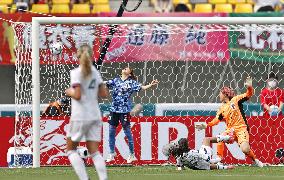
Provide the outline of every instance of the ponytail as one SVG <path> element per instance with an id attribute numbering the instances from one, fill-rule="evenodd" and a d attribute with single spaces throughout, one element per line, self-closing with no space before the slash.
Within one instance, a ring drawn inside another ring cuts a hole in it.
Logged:
<path id="1" fill-rule="evenodd" d="M 85 79 L 89 76 L 91 75 L 92 71 L 91 56 L 92 58 L 92 50 L 90 46 L 88 45 L 84 45 L 80 46 L 80 50 L 79 48 L 81 54 L 79 58 L 80 58 L 80 64 L 83 78 Z"/>

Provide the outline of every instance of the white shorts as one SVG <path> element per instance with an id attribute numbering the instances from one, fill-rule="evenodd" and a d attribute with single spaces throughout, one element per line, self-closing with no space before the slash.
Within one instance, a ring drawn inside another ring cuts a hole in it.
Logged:
<path id="1" fill-rule="evenodd" d="M 69 123 L 69 127 L 67 129 L 67 133 L 66 133 L 68 138 L 72 138 L 70 139 L 74 142 L 80 142 L 82 139 L 84 137 L 86 141 L 93 141 L 100 142 L 101 140 L 102 126 L 102 122 L 99 120 L 95 121 L 72 121 Z"/>

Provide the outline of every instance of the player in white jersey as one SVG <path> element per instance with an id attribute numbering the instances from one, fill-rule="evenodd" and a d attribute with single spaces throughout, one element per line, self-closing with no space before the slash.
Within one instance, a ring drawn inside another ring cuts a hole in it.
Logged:
<path id="1" fill-rule="evenodd" d="M 221 160 L 220 158 L 212 159 L 212 148 L 210 147 L 210 143 L 212 139 L 213 138 L 205 138 L 203 142 L 203 144 L 199 150 L 190 150 L 188 147 L 188 140 L 185 138 L 181 138 L 180 140 L 171 142 L 168 144 L 164 146 L 162 151 L 164 155 L 168 157 L 173 156 L 176 160 L 176 164 L 179 170 L 184 167 L 187 167 L 194 170 L 203 170 L 224 169 L 232 169 L 235 167 L 230 165 L 229 166 L 225 166 L 220 164 L 216 164 Z"/>
<path id="2" fill-rule="evenodd" d="M 98 101 L 98 97 L 104 98 L 108 96 L 108 91 L 102 80 L 100 73 L 92 65 L 91 59 L 92 57 L 92 48 L 87 45 L 83 45 L 78 49 L 77 54 L 80 65 L 78 68 L 71 70 L 71 87 L 65 91 L 66 95 L 70 96 L 72 99 L 71 116 L 69 126 L 67 133 L 67 152 L 68 158 L 80 180 L 88 180 L 89 178 L 85 166 L 84 162 L 79 155 L 76 150 L 79 142 L 81 141 L 83 137 L 85 138 L 88 150 L 93 161 L 100 180 L 107 180 L 107 175 L 105 162 L 98 149 L 99 143 L 101 142 L 102 120 L 101 113 L 99 107 Z"/>

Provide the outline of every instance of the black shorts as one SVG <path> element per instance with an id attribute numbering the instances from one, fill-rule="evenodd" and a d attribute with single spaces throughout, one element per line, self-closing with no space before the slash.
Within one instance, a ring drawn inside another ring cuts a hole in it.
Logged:
<path id="1" fill-rule="evenodd" d="M 130 120 L 131 118 L 130 113 L 120 113 L 110 112 L 109 119 L 108 117 L 108 122 L 109 124 L 115 126 L 116 128 L 119 124 L 119 121 L 123 127 L 129 126 L 130 124 Z"/>

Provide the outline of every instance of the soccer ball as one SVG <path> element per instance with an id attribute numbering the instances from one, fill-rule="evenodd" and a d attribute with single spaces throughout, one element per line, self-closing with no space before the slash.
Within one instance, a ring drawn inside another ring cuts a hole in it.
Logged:
<path id="1" fill-rule="evenodd" d="M 77 148 L 77 152 L 81 158 L 87 158 L 89 156 L 88 149 L 87 148 L 82 146 L 78 146 Z"/>
<path id="2" fill-rule="evenodd" d="M 279 112 L 278 110 L 278 106 L 274 105 L 271 105 L 270 108 L 272 111 L 270 112 L 270 116 L 277 116 Z"/>
<path id="3" fill-rule="evenodd" d="M 51 49 L 50 49 L 52 54 L 55 55 L 57 55 L 61 54 L 61 53 L 63 49 L 63 45 L 59 42 L 57 42 L 51 45 Z"/>

